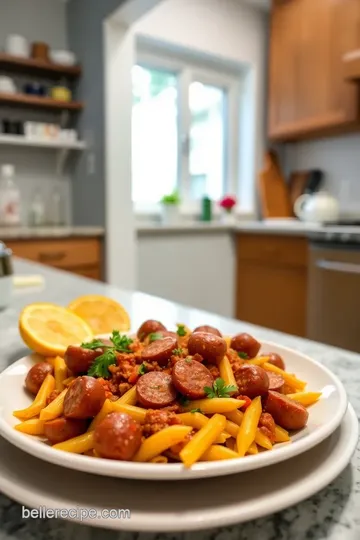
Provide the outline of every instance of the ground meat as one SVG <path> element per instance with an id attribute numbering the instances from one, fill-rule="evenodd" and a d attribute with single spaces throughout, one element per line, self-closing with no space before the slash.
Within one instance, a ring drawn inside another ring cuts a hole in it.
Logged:
<path id="1" fill-rule="evenodd" d="M 220 372 L 217 366 L 213 364 L 209 364 L 206 366 L 212 375 L 214 379 L 216 379 L 220 377 Z"/>
<path id="2" fill-rule="evenodd" d="M 267 413 L 262 413 L 260 417 L 259 423 L 260 431 L 262 431 L 270 440 L 273 444 L 275 441 L 275 422 L 271 414 Z"/>
<path id="3" fill-rule="evenodd" d="M 60 393 L 59 391 L 55 390 L 51 392 L 51 393 L 48 397 L 46 402 L 47 406 L 49 404 L 57 398 Z"/>
<path id="4" fill-rule="evenodd" d="M 181 422 L 176 416 L 174 411 L 168 409 L 148 410 L 146 414 L 145 423 L 143 427 L 143 433 L 145 436 L 149 436 L 162 430 L 167 427 L 172 425 L 181 424 Z M 173 409 L 173 407 L 170 408 Z"/>
<path id="5" fill-rule="evenodd" d="M 121 353 L 116 353 L 117 360 L 117 364 L 120 369 L 119 371 L 123 377 L 123 378 L 128 379 L 132 372 L 136 364 L 135 358 L 133 354 Z"/>
<path id="6" fill-rule="evenodd" d="M 135 353 L 139 353 L 139 357 L 140 356 L 140 352 L 142 347 L 142 345 L 139 339 L 135 338 L 133 338 L 133 342 L 130 344 L 128 348 L 133 352 Z"/>
<path id="7" fill-rule="evenodd" d="M 132 385 L 128 383 L 120 383 L 118 386 L 118 392 L 120 395 L 121 396 L 126 393 L 126 392 L 132 388 Z"/>
<path id="8" fill-rule="evenodd" d="M 244 360 L 240 358 L 238 354 L 235 350 L 231 349 L 229 349 L 226 354 L 229 360 L 232 367 L 234 373 L 244 364 Z"/>
<path id="9" fill-rule="evenodd" d="M 98 378 L 98 380 L 102 385 L 104 387 L 106 398 L 109 399 L 113 397 L 113 393 L 111 389 L 110 383 L 111 382 L 102 378 Z"/>

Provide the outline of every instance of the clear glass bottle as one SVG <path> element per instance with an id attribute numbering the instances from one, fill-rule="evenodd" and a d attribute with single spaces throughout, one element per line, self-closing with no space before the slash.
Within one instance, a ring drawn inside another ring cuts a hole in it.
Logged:
<path id="1" fill-rule="evenodd" d="M 64 224 L 63 207 L 63 198 L 59 188 L 55 186 L 51 194 L 51 200 L 50 205 L 51 217 L 50 221 L 52 226 L 59 226 Z"/>
<path id="2" fill-rule="evenodd" d="M 15 182 L 15 169 L 13 165 L 9 164 L 5 164 L 1 166 L 0 174 L 1 172 L 0 193 L 0 224 L 6 226 L 15 226 L 20 225 L 21 221 L 20 205 L 21 199 L 20 191 Z"/>
<path id="3" fill-rule="evenodd" d="M 38 188 L 34 193 L 33 198 L 31 202 L 30 211 L 29 221 L 31 226 L 41 226 L 45 224 L 45 204 L 42 193 Z"/>

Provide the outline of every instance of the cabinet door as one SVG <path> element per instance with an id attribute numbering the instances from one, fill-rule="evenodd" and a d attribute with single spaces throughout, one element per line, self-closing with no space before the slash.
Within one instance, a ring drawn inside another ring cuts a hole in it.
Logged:
<path id="1" fill-rule="evenodd" d="M 360 47 L 360 0 L 276 0 L 273 6 L 271 33 L 271 39 L 269 97 L 269 134 L 273 139 L 288 140 L 328 134 L 349 130 L 359 123 L 359 99 L 357 86 L 344 81 L 342 58 L 345 53 Z"/>

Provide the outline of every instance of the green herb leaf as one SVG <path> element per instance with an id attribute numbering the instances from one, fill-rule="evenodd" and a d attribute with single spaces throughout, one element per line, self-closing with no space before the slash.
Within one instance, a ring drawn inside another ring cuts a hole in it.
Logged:
<path id="1" fill-rule="evenodd" d="M 93 340 L 89 342 L 86 342 L 81 344 L 81 348 L 92 350 L 95 350 L 99 348 L 103 348 L 107 347 L 102 340 L 96 339 Z"/>
<path id="2" fill-rule="evenodd" d="M 196 409 L 192 409 L 190 412 L 194 414 L 195 413 L 200 412 L 198 413 L 202 413 L 201 409 L 199 408 L 194 408 Z"/>
<path id="3" fill-rule="evenodd" d="M 155 333 L 157 332 L 149 334 L 149 343 L 151 343 L 158 340 L 163 339 L 163 335 L 160 333 Z"/>
<path id="4" fill-rule="evenodd" d="M 100 377 L 105 378 L 110 376 L 109 366 L 116 364 L 116 355 L 113 349 L 110 349 L 100 356 L 98 356 L 92 364 L 88 372 L 88 375 L 94 377 Z"/>
<path id="5" fill-rule="evenodd" d="M 185 336 L 186 334 L 185 326 L 180 324 L 177 325 L 178 329 L 177 330 L 177 334 L 181 337 Z"/>
<path id="6" fill-rule="evenodd" d="M 146 363 L 142 363 L 139 367 L 138 373 L 139 375 L 143 375 L 147 373 L 147 368 L 145 364 Z"/>
<path id="7" fill-rule="evenodd" d="M 175 349 L 172 351 L 173 355 L 180 356 L 183 354 L 183 349 L 179 348 Z"/>
<path id="8" fill-rule="evenodd" d="M 225 381 L 221 378 L 217 378 L 213 384 L 213 387 L 204 387 L 204 391 L 209 399 L 216 398 L 214 397 L 222 398 L 226 398 L 231 397 L 231 393 L 235 392 L 239 389 L 234 385 L 225 385 Z"/>
<path id="9" fill-rule="evenodd" d="M 185 362 L 190 363 L 188 364 L 192 363 L 192 357 L 186 357 L 185 360 Z"/>
<path id="10" fill-rule="evenodd" d="M 131 352 L 129 348 L 129 346 L 133 341 L 132 339 L 125 335 L 121 335 L 119 331 L 117 330 L 113 330 L 112 335 L 110 339 L 113 344 L 116 351 L 126 353 Z"/>
<path id="11" fill-rule="evenodd" d="M 248 359 L 249 357 L 247 353 L 240 351 L 239 350 L 238 355 L 239 357 L 243 359 Z"/>

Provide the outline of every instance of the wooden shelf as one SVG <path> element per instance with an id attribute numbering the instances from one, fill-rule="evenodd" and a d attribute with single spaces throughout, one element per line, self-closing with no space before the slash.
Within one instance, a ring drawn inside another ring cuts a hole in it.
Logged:
<path id="1" fill-rule="evenodd" d="M 60 76 L 72 78 L 80 77 L 82 71 L 80 66 L 67 66 L 30 58 L 25 58 L 17 57 L 2 53 L 0 53 L 0 69 L 3 70 L 22 72 L 35 73 L 39 75 L 58 78 Z"/>
<path id="2" fill-rule="evenodd" d="M 83 109 L 83 103 L 74 101 L 70 102 L 60 101 L 47 97 L 40 97 L 31 95 L 23 94 L 14 94 L 0 93 L 0 105 L 16 106 L 25 107 L 30 107 L 43 109 L 51 109 L 75 111 L 79 111 Z"/>
<path id="3" fill-rule="evenodd" d="M 343 71 L 345 80 L 352 82 L 360 83 L 360 56 L 351 59 L 345 60 L 344 59 L 343 66 Z"/>
<path id="4" fill-rule="evenodd" d="M 38 148 L 44 148 L 64 150 L 84 150 L 86 147 L 86 143 L 80 140 L 72 141 L 57 140 L 53 140 L 28 138 L 24 136 L 18 135 L 14 135 L 0 134 L 0 145 L 16 146 L 20 146 Z"/>

